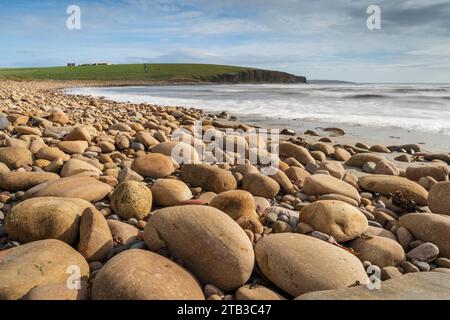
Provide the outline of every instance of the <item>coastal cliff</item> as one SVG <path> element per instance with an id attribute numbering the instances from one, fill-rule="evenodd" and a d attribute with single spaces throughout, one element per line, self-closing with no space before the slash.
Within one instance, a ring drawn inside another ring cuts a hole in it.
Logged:
<path id="1" fill-rule="evenodd" d="M 249 70 L 238 72 L 232 73 L 220 74 L 209 77 L 203 77 L 202 80 L 207 81 L 218 83 L 307 83 L 306 77 L 293 75 L 288 73 L 276 71 L 263 70 L 255 69 L 249 69 Z"/>
<path id="2" fill-rule="evenodd" d="M 233 66 L 221 65 L 199 64 L 137 64 L 93 65 L 83 65 L 63 67 L 33 68 L 10 68 L 4 69 L 0 68 L 0 79 L 21 80 L 45 80 L 98 81 L 108 84 L 112 81 L 123 84 L 133 84 L 137 83 L 150 84 L 158 83 L 162 82 L 167 83 L 196 83 L 200 82 L 219 83 L 306 83 L 306 78 L 297 76 L 283 72 Z"/>

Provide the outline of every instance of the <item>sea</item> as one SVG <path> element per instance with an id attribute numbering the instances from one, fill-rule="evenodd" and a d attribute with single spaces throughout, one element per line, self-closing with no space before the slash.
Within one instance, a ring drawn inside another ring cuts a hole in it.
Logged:
<path id="1" fill-rule="evenodd" d="M 249 84 L 217 85 L 179 85 L 157 86 L 90 88 L 82 88 L 68 89 L 67 93 L 103 97 L 120 102 L 147 103 L 169 106 L 195 107 L 211 112 L 225 111 L 250 123 L 264 125 L 271 127 L 281 126 L 293 128 L 300 132 L 307 129 L 316 129 L 330 126 L 343 128 L 350 135 L 387 143 L 394 143 L 400 140 L 404 143 L 419 143 L 432 148 L 441 148 L 450 150 L 450 84 L 359 84 L 327 83 L 325 84 Z"/>

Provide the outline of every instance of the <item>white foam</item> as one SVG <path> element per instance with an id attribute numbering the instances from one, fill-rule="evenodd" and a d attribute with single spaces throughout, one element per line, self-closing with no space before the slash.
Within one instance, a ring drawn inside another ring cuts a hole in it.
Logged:
<path id="1" fill-rule="evenodd" d="M 85 88 L 68 90 L 68 93 L 103 96 L 116 101 L 140 103 L 150 103 L 169 106 L 181 106 L 201 108 L 208 111 L 227 111 L 231 114 L 266 117 L 277 119 L 297 119 L 301 121 L 332 123 L 339 125 L 384 128 L 393 128 L 437 134 L 450 135 L 450 85 L 298 85 L 276 85 L 237 85 L 136 87 L 114 88 Z"/>

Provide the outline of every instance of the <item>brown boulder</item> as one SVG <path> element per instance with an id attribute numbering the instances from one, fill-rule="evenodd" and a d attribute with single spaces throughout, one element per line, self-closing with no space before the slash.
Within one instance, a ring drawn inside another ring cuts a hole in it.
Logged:
<path id="1" fill-rule="evenodd" d="M 450 258 L 450 217 L 446 215 L 421 213 L 410 213 L 399 218 L 400 225 L 408 229 L 415 238 L 425 242 L 430 242 L 436 245 L 439 249 L 441 257 Z"/>
<path id="2" fill-rule="evenodd" d="M 322 201 L 317 201 L 303 208 L 300 212 L 299 219 L 300 221 L 308 224 L 316 230 L 332 236 L 339 242 L 344 242 L 355 239 L 363 234 L 368 229 L 368 222 L 366 217 L 356 208 L 344 202 L 331 200 L 324 200 Z"/>
<path id="3" fill-rule="evenodd" d="M 138 220 L 142 220 L 150 214 L 152 206 L 153 199 L 151 190 L 142 183 L 135 181 L 127 181 L 120 184 L 113 192 L 110 201 L 112 210 L 117 214 L 123 218 L 126 219 L 134 218 Z"/>
<path id="4" fill-rule="evenodd" d="M 405 253 L 401 245 L 395 241 L 385 237 L 373 236 L 363 237 L 352 241 L 349 245 L 356 253 L 358 257 L 361 261 L 369 261 L 373 264 L 378 266 L 381 268 L 388 266 L 399 266 L 406 258 Z"/>
<path id="5" fill-rule="evenodd" d="M 174 164 L 170 158 L 162 154 L 156 153 L 152 153 L 141 156 L 134 160 L 131 166 L 132 170 L 145 177 L 156 178 L 163 178 L 168 176 L 172 174 L 175 170 Z"/>
<path id="6" fill-rule="evenodd" d="M 390 194 L 395 192 L 400 191 L 405 198 L 409 200 L 414 200 L 416 204 L 421 205 L 427 205 L 428 192 L 424 188 L 418 184 L 412 181 L 405 178 L 395 176 L 377 175 L 373 175 L 369 176 L 366 176 L 359 179 L 358 183 L 362 189 L 373 192 L 377 192 L 383 194 Z"/>
<path id="7" fill-rule="evenodd" d="M 32 165 L 33 161 L 31 152 L 27 149 L 22 147 L 6 147 L 4 148 L 0 148 L 0 162 L 5 164 L 11 169 L 16 169 L 23 166 L 28 165 Z"/>
<path id="8" fill-rule="evenodd" d="M 71 274 L 67 273 L 70 267 L 78 267 L 80 279 L 73 278 L 73 280 L 86 280 L 89 276 L 89 267 L 86 261 L 81 255 L 68 245 L 61 241 L 57 240 L 45 240 L 41 241 L 37 241 L 8 250 L 0 255 L 0 300 L 13 300 L 20 299 L 34 287 L 52 284 L 65 284 L 70 280 Z"/>
<path id="9" fill-rule="evenodd" d="M 193 197 L 192 193 L 188 186 L 183 182 L 179 180 L 173 179 L 158 179 L 153 185 L 151 189 L 153 197 L 154 203 L 157 205 L 166 207 L 167 206 L 173 206 L 181 202 L 189 200 Z"/>
<path id="10" fill-rule="evenodd" d="M 181 180 L 188 184 L 192 187 L 200 187 L 204 190 L 219 193 L 226 191 L 233 190 L 237 188 L 237 184 L 235 179 L 231 172 L 205 163 L 206 164 L 184 164 L 181 169 L 180 176 Z"/>
<path id="11" fill-rule="evenodd" d="M 90 203 L 82 199 L 60 198 L 44 197 L 46 198 L 37 198 L 26 200 L 14 206 L 6 217 L 5 223 L 5 227 L 10 239 L 17 240 L 26 243 L 40 240 L 51 239 L 57 239 L 65 242 L 71 245 L 75 243 L 78 238 L 79 220 L 80 216 L 85 209 L 93 207 Z"/>
<path id="12" fill-rule="evenodd" d="M 103 183 L 96 179 L 91 177 L 76 177 L 63 178 L 46 182 L 29 189 L 25 194 L 25 199 L 40 197 L 51 197 L 74 198 L 80 198 L 92 202 L 96 202 L 105 198 L 112 189 L 108 184 Z"/>
<path id="13" fill-rule="evenodd" d="M 450 216 L 450 182 L 441 182 L 432 186 L 429 192 L 428 199 L 428 205 L 430 209 L 433 213 L 448 215 Z"/>
<path id="14" fill-rule="evenodd" d="M 305 235 L 289 233 L 273 234 L 263 238 L 257 242 L 255 249 L 256 260 L 259 268 L 264 275 L 278 287 L 294 297 L 307 292 L 332 289 L 345 288 L 358 283 L 366 283 L 368 279 L 362 263 L 353 255 L 345 250 L 324 241 Z"/>
<path id="15" fill-rule="evenodd" d="M 78 250 L 88 262 L 103 261 L 113 249 L 113 239 L 109 227 L 105 218 L 96 208 L 88 208 L 82 213 L 80 221 L 80 240 L 78 246 Z"/>
<path id="16" fill-rule="evenodd" d="M 267 176 L 260 174 L 248 174 L 244 176 L 242 184 L 242 188 L 250 193 L 254 196 L 258 196 L 266 198 L 272 198 L 276 196 L 280 191 L 280 187 L 278 183 L 273 179 Z"/>
<path id="17" fill-rule="evenodd" d="M 303 186 L 303 190 L 306 194 L 318 196 L 326 194 L 339 194 L 350 198 L 355 200 L 359 203 L 361 199 L 357 190 L 351 185 L 343 181 L 338 179 L 331 176 L 320 174 L 316 174 L 306 178 Z"/>
<path id="18" fill-rule="evenodd" d="M 164 257 L 154 253 L 137 249 L 132 249 L 121 253 L 107 262 L 104 267 L 100 269 L 93 283 L 91 292 L 93 300 L 204 300 L 202 289 L 194 277 L 186 270 L 170 260 Z"/>
<path id="19" fill-rule="evenodd" d="M 245 232 L 226 214 L 215 208 L 204 206 L 191 205 L 166 208 L 159 210 L 149 218 L 144 234 L 144 240 L 150 250 L 155 251 L 166 249 L 172 257 L 182 260 L 187 268 L 194 273 L 201 282 L 215 285 L 224 290 L 233 290 L 245 284 L 253 271 L 254 259 L 253 247 Z"/>
<path id="20" fill-rule="evenodd" d="M 10 172 L 8 173 L 0 174 L 0 189 L 1 189 L 13 192 L 16 191 L 25 191 L 35 186 L 48 181 L 55 180 L 60 178 L 57 174 L 44 172 Z"/>

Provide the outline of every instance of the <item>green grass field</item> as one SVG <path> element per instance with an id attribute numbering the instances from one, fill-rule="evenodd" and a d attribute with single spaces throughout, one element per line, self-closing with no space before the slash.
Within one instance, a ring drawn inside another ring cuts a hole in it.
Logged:
<path id="1" fill-rule="evenodd" d="M 234 73 L 253 69 L 251 68 L 220 65 L 194 64 L 147 64 L 145 68 L 145 64 L 125 64 L 123 65 L 99 66 L 55 67 L 43 68 L 0 68 L 0 79 L 28 80 L 41 79 L 68 80 L 106 80 L 139 81 L 174 81 L 178 80 L 183 81 L 207 79 L 212 76 L 219 74 Z"/>

